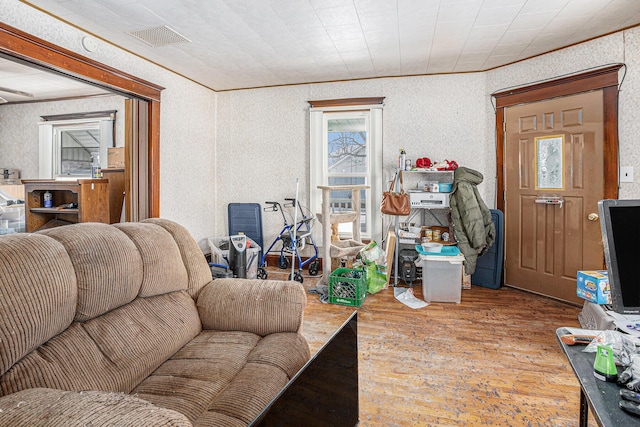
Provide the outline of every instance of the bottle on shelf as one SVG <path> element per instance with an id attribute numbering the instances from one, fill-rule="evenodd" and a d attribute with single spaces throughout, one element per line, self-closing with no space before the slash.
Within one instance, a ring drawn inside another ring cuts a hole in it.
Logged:
<path id="1" fill-rule="evenodd" d="M 47 190 L 44 194 L 44 207 L 47 208 L 52 208 L 52 193 L 48 191 Z"/>
<path id="2" fill-rule="evenodd" d="M 398 169 L 403 170 L 405 169 L 406 157 L 406 152 L 402 147 L 400 150 L 398 161 Z"/>
<path id="3" fill-rule="evenodd" d="M 102 170 L 101 170 L 99 154 L 95 154 L 93 155 L 92 166 L 92 177 L 93 179 L 97 179 L 102 178 Z"/>

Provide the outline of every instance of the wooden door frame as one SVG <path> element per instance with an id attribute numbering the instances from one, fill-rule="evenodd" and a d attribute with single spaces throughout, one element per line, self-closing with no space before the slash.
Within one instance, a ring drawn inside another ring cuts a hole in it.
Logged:
<path id="1" fill-rule="evenodd" d="M 496 101 L 496 164 L 497 172 L 496 181 L 497 209 L 504 212 L 506 200 L 505 187 L 505 154 L 506 146 L 504 122 L 506 107 L 602 89 L 603 93 L 603 99 L 604 139 L 603 143 L 604 179 L 604 197 L 610 199 L 618 199 L 618 153 L 619 149 L 618 134 L 618 72 L 624 64 L 616 64 L 611 66 L 536 84 L 498 92 L 492 94 Z"/>
<path id="2" fill-rule="evenodd" d="M 138 177 L 148 182 L 149 200 L 147 215 L 151 217 L 158 217 L 160 212 L 159 188 L 160 182 L 159 140 L 160 134 L 160 102 L 161 92 L 164 88 L 58 46 L 0 22 L 0 53 L 23 62 L 97 86 L 116 92 L 125 96 L 131 96 L 148 101 L 148 175 Z M 134 173 L 138 173 L 137 166 Z"/>

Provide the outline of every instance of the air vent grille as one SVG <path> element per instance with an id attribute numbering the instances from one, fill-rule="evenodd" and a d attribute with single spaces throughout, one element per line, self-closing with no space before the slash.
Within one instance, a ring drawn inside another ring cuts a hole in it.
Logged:
<path id="1" fill-rule="evenodd" d="M 189 43 L 192 41 L 166 26 L 157 27 L 126 32 L 127 34 L 140 40 L 152 47 L 157 47 L 183 43 Z"/>

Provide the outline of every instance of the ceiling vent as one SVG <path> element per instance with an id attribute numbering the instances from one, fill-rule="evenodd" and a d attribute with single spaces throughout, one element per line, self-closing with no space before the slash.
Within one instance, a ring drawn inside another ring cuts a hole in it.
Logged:
<path id="1" fill-rule="evenodd" d="M 126 32 L 127 34 L 140 40 L 152 47 L 157 47 L 182 43 L 191 43 L 191 41 L 174 30 L 166 26 L 157 27 Z"/>

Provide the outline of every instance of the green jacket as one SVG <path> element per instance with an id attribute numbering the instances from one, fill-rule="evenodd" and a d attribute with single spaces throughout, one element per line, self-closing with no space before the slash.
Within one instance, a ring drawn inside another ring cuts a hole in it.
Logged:
<path id="1" fill-rule="evenodd" d="M 470 275 L 474 273 L 476 267 L 477 257 L 485 253 L 491 246 L 495 239 L 495 229 L 490 212 L 480 196 L 476 186 L 483 181 L 483 176 L 480 172 L 464 167 L 458 167 L 454 173 L 454 181 L 451 194 L 450 205 L 455 237 L 458 243 L 458 247 L 465 257 L 465 273 Z"/>

